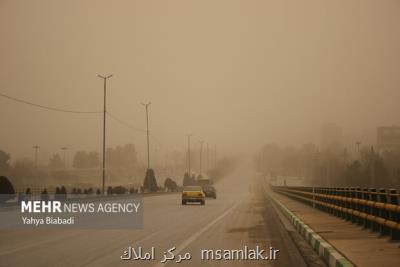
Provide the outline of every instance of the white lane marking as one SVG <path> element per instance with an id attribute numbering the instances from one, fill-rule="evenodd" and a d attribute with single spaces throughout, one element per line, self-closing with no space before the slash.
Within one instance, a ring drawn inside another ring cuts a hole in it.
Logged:
<path id="1" fill-rule="evenodd" d="M 198 232 L 194 234 L 187 239 L 178 246 L 174 252 L 174 254 L 178 254 L 184 249 L 188 246 L 205 232 L 218 222 L 221 220 L 240 204 L 241 203 L 237 203 L 234 205 L 225 212 L 212 221 L 204 227 Z M 160 262 L 153 267 L 162 267 L 166 266 L 169 262 L 162 263 Z"/>

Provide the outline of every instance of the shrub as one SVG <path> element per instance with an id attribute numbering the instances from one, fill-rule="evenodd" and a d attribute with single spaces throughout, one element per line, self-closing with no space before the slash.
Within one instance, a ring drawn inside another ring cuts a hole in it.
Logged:
<path id="1" fill-rule="evenodd" d="M 114 187 L 112 191 L 114 195 L 115 194 L 124 194 L 129 191 L 128 190 L 128 189 L 122 186 L 118 186 Z"/>
<path id="2" fill-rule="evenodd" d="M 41 193 L 41 200 L 48 201 L 49 200 L 49 196 L 46 187 Z"/>
<path id="3" fill-rule="evenodd" d="M 157 192 L 158 188 L 157 181 L 155 175 L 154 170 L 150 168 L 150 169 L 147 170 L 146 173 L 144 181 L 144 190 L 146 190 L 149 192 Z"/>
<path id="4" fill-rule="evenodd" d="M 107 195 L 112 195 L 113 193 L 113 189 L 110 185 L 107 189 Z"/>
<path id="5" fill-rule="evenodd" d="M 175 181 L 174 182 L 171 178 L 167 178 L 164 183 L 164 186 L 168 192 L 176 192 L 178 188 L 178 187 Z"/>
<path id="6" fill-rule="evenodd" d="M 62 186 L 60 189 L 60 193 L 64 195 L 68 194 L 67 193 L 67 191 L 65 187 L 66 186 Z"/>

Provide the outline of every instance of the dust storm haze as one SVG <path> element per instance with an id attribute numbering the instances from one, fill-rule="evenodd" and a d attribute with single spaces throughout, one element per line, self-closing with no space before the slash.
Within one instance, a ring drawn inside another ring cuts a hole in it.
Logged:
<path id="1" fill-rule="evenodd" d="M 0 0 L 0 93 L 35 103 L 58 108 L 87 111 L 101 111 L 103 107 L 103 85 L 97 74 L 113 74 L 107 85 L 107 109 L 113 115 L 139 129 L 145 129 L 145 113 L 141 102 L 151 101 L 150 112 L 150 130 L 153 136 L 150 149 L 186 151 L 186 133 L 193 133 L 193 146 L 198 147 L 198 140 L 204 139 L 224 153 L 253 152 L 266 143 L 301 145 L 309 142 L 318 143 L 320 125 L 327 122 L 341 125 L 344 135 L 353 141 L 364 138 L 365 142 L 374 143 L 376 126 L 399 124 L 400 70 L 400 4 L 397 0 L 329 1 L 231 1 L 38 1 Z M 62 147 L 67 145 L 69 155 L 78 150 L 101 151 L 102 133 L 102 114 L 75 114 L 47 111 L 1 98 L 0 103 L 0 147 L 16 158 L 33 156 L 32 145 L 40 145 L 40 160 L 45 161 Z M 144 161 L 146 144 L 145 133 L 129 128 L 108 118 L 107 147 L 133 143 L 138 151 L 138 157 Z"/>

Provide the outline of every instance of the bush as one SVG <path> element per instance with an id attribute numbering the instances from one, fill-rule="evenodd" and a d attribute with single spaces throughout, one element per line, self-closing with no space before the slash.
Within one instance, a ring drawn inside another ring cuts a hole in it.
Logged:
<path id="1" fill-rule="evenodd" d="M 157 181 L 155 175 L 154 170 L 150 168 L 146 171 L 146 175 L 144 181 L 144 186 L 143 186 L 145 191 L 152 192 L 157 192 L 158 188 Z"/>
<path id="2" fill-rule="evenodd" d="M 164 186 L 168 192 L 176 192 L 178 189 L 178 187 L 175 181 L 174 182 L 171 178 L 167 178 L 164 183 Z"/>
<path id="3" fill-rule="evenodd" d="M 101 190 L 99 189 L 96 190 L 96 195 L 100 195 L 101 194 Z"/>
<path id="4" fill-rule="evenodd" d="M 113 193 L 113 189 L 110 185 L 107 189 L 107 195 L 112 195 Z"/>
<path id="5" fill-rule="evenodd" d="M 41 193 L 41 200 L 48 201 L 49 200 L 49 196 L 46 187 Z"/>
<path id="6" fill-rule="evenodd" d="M 122 186 L 118 186 L 114 187 L 112 191 L 114 195 L 115 194 L 124 194 L 129 191 L 128 190 L 128 189 Z"/>
<path id="7" fill-rule="evenodd" d="M 67 193 L 67 191 L 65 187 L 66 186 L 62 186 L 60 189 L 60 193 L 64 195 L 68 194 Z"/>

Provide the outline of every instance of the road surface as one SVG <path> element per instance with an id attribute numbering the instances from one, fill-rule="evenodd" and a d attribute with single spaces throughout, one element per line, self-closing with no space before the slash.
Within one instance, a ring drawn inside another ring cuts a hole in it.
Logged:
<path id="1" fill-rule="evenodd" d="M 158 267 L 173 266 L 306 266 L 303 258 L 284 227 L 271 204 L 263 197 L 260 187 L 251 184 L 243 176 L 237 176 L 223 181 L 217 185 L 218 195 L 217 200 L 207 199 L 205 206 L 195 205 L 182 206 L 179 194 L 155 196 L 144 198 L 144 228 L 139 230 L 71 230 L 47 229 L 35 230 L 0 230 L 0 266 L 8 267 L 13 266 L 150 266 Z M 273 261 L 201 261 L 200 256 L 201 249 L 241 249 L 246 245 L 252 249 L 258 245 L 267 250 L 271 246 L 279 250 L 277 260 Z M 147 250 L 154 246 L 156 253 L 156 261 L 122 261 L 120 257 L 128 246 L 136 247 L 140 246 Z M 176 247 L 176 252 L 184 253 L 190 252 L 192 256 L 191 261 L 160 263 L 164 251 L 172 247 Z M 230 185 L 233 181 L 235 186 Z"/>

